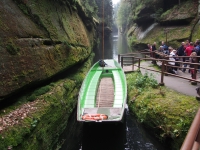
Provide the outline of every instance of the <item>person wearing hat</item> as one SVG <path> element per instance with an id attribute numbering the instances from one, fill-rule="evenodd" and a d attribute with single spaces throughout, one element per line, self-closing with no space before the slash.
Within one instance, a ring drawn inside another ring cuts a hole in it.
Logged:
<path id="1" fill-rule="evenodd" d="M 171 65 L 173 66 L 177 66 L 179 65 L 175 62 L 176 60 L 176 50 L 175 50 L 171 47 L 169 47 L 170 54 L 169 57 L 170 62 L 167 62 Z M 169 70 L 170 73 L 177 74 L 177 68 L 175 67 L 171 67 Z"/>

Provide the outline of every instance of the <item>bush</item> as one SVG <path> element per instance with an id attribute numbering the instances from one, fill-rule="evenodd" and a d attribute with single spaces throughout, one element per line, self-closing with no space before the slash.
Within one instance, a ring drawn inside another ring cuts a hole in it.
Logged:
<path id="1" fill-rule="evenodd" d="M 36 95 L 34 94 L 33 94 L 27 98 L 27 100 L 32 102 L 33 101 L 36 99 Z"/>
<path id="2" fill-rule="evenodd" d="M 43 87 L 39 89 L 38 89 L 33 93 L 37 96 L 39 96 L 46 93 L 50 90 L 50 86 L 47 86 Z"/>

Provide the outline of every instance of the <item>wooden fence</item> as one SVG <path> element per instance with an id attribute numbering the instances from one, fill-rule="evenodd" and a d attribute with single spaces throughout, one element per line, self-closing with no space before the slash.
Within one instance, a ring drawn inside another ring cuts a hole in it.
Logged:
<path id="1" fill-rule="evenodd" d="M 156 52 L 153 54 L 159 54 L 157 55 L 161 58 L 154 58 L 150 57 L 152 52 L 146 52 L 144 51 L 140 53 L 134 53 L 122 54 L 118 55 L 118 62 L 121 64 L 122 68 L 125 66 L 131 65 L 132 66 L 132 70 L 129 71 L 134 71 L 134 66 L 138 67 L 139 70 L 140 68 L 156 72 L 159 72 L 161 75 L 160 85 L 164 85 L 164 77 L 165 75 L 169 75 L 187 80 L 190 80 L 192 84 L 197 84 L 197 82 L 200 82 L 200 81 L 197 77 L 197 71 L 199 71 L 200 62 L 199 64 L 198 61 L 199 59 L 200 61 L 200 56 L 193 57 L 196 58 L 196 63 L 187 62 L 179 61 L 174 61 L 177 63 L 191 65 L 191 64 L 195 67 L 193 68 L 188 68 L 177 66 L 173 66 L 168 63 L 171 62 L 175 62 L 169 59 L 170 56 Z M 181 75 L 169 73 L 168 70 L 171 67 L 179 69 L 194 69 L 194 75 L 195 79 L 191 79 L 191 77 L 179 76 Z M 160 64 L 161 70 L 152 69 L 146 68 L 141 66 L 141 61 L 147 61 L 160 62 Z M 181 59 L 186 58 L 190 59 L 190 57 L 188 56 L 177 56 L 177 58 Z M 135 56 L 136 55 L 141 55 L 141 57 Z"/>

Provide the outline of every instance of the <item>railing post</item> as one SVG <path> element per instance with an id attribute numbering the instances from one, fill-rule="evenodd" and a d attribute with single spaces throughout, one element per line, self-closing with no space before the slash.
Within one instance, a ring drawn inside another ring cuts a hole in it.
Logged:
<path id="1" fill-rule="evenodd" d="M 164 58 L 165 59 L 164 64 L 165 65 L 164 68 L 165 72 L 168 72 L 168 65 L 167 67 L 168 63 L 166 60 L 167 60 L 165 56 Z M 165 74 L 165 76 L 168 76 L 168 74 Z"/>
<path id="2" fill-rule="evenodd" d="M 164 67 L 165 63 L 165 60 L 162 60 L 162 64 L 161 77 L 161 82 L 158 84 L 162 86 L 164 85 L 163 79 L 164 81 L 164 77 L 165 65 Z"/>
<path id="3" fill-rule="evenodd" d="M 121 66 L 123 69 L 123 55 L 121 58 Z"/>
<path id="4" fill-rule="evenodd" d="M 197 77 L 198 65 L 195 64 L 194 67 L 194 75 L 196 81 Z M 198 63 L 198 58 L 196 56 L 195 63 L 197 63 Z"/>
<path id="5" fill-rule="evenodd" d="M 132 57 L 132 71 L 134 71 L 134 57 Z"/>
<path id="6" fill-rule="evenodd" d="M 138 64 L 138 68 L 140 71 L 140 59 L 139 57 Z"/>

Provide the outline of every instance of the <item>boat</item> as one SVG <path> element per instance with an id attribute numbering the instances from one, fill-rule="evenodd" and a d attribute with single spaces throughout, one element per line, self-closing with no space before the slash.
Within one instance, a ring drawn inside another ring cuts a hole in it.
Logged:
<path id="1" fill-rule="evenodd" d="M 119 63 L 116 60 L 112 59 L 104 59 L 106 60 L 101 60 L 97 62 L 91 67 L 84 80 L 80 89 L 79 94 L 77 108 L 77 121 L 84 122 L 122 122 L 126 106 L 127 106 L 127 87 L 125 74 Z"/>

